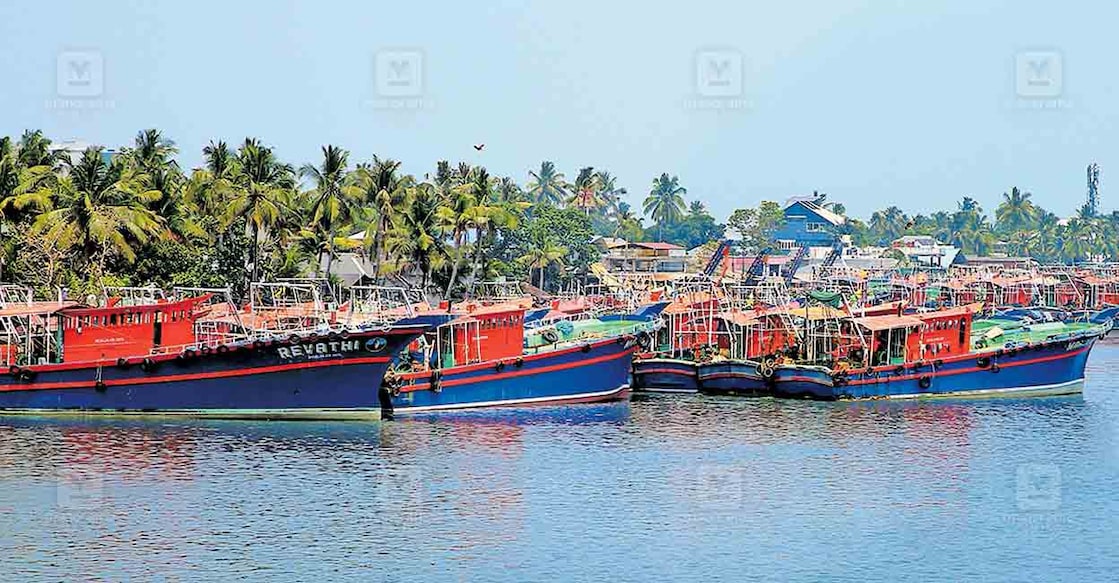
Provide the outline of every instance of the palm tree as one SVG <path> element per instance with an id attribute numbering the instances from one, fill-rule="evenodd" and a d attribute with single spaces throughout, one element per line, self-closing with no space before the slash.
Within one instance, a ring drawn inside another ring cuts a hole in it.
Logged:
<path id="1" fill-rule="evenodd" d="M 453 250 L 451 251 L 452 271 L 446 288 L 445 299 L 449 299 L 456 283 L 460 266 L 463 258 L 463 242 L 468 231 L 475 226 L 483 215 L 479 208 L 473 184 L 460 184 L 449 189 L 444 204 L 438 209 L 438 216 L 449 233 L 453 244 Z"/>
<path id="2" fill-rule="evenodd" d="M 54 168 L 63 162 L 67 161 L 66 153 L 62 151 L 50 151 L 51 140 L 45 138 L 41 130 L 27 130 L 22 135 L 16 149 L 19 165 L 23 168 L 30 168 L 38 166 L 45 166 Z"/>
<path id="3" fill-rule="evenodd" d="M 1021 229 L 1027 229 L 1033 227 L 1038 219 L 1039 211 L 1030 199 L 1033 194 L 1021 191 L 1015 186 L 1007 193 L 1003 193 L 1003 202 L 996 208 L 996 223 L 1000 231 L 1006 233 L 1012 233 Z"/>
<path id="4" fill-rule="evenodd" d="M 593 167 L 584 167 L 580 171 L 575 181 L 572 186 L 573 193 L 568 200 L 568 203 L 584 210 L 585 214 L 589 217 L 591 209 L 597 208 L 602 205 L 602 201 L 599 197 L 599 193 L 602 187 L 599 175 L 595 173 Z"/>
<path id="5" fill-rule="evenodd" d="M 123 157 L 130 159 L 138 168 L 147 171 L 158 167 L 173 166 L 178 169 L 177 162 L 173 160 L 173 156 L 179 152 L 173 141 L 164 137 L 160 131 L 155 129 L 148 129 L 141 131 L 134 137 L 134 147 L 122 153 Z"/>
<path id="6" fill-rule="evenodd" d="M 520 216 L 527 204 L 516 200 L 505 199 L 501 186 L 502 182 L 493 180 L 484 167 L 478 167 L 472 176 L 470 187 L 478 204 L 475 208 L 475 240 L 469 294 L 473 294 L 473 289 L 479 278 L 479 269 L 485 275 L 483 250 L 493 246 L 499 231 L 517 228 Z"/>
<path id="7" fill-rule="evenodd" d="M 614 238 L 620 237 L 630 240 L 637 240 L 641 238 L 643 234 L 643 229 L 641 223 L 641 218 L 636 215 L 629 204 L 625 202 L 619 202 L 614 216 L 616 225 L 612 235 Z"/>
<path id="8" fill-rule="evenodd" d="M 932 236 L 939 241 L 946 241 L 950 240 L 953 232 L 951 215 L 945 211 L 938 211 L 931 214 L 932 226 Z"/>
<path id="9" fill-rule="evenodd" d="M 307 163 L 301 168 L 300 175 L 311 180 L 315 187 L 307 194 L 310 198 L 310 227 L 321 231 L 326 241 L 326 247 L 322 250 L 326 255 L 326 278 L 330 278 L 332 265 L 335 254 L 335 240 L 338 228 L 350 217 L 354 202 L 360 195 L 360 190 L 351 184 L 347 184 L 348 151 L 333 145 L 322 146 L 323 159 L 319 166 Z M 317 257 L 315 272 L 317 277 L 322 263 L 322 252 Z"/>
<path id="10" fill-rule="evenodd" d="M 878 242 L 892 241 L 900 237 L 905 232 L 908 222 L 908 218 L 905 214 L 899 207 L 893 205 L 883 210 L 874 212 L 871 217 L 870 223 L 870 227 L 878 236 Z"/>
<path id="11" fill-rule="evenodd" d="M 599 186 L 599 195 L 604 205 L 610 209 L 610 213 L 614 214 L 617 210 L 622 198 L 628 194 L 627 189 L 616 186 L 616 178 L 609 171 L 597 171 L 597 179 Z"/>
<path id="12" fill-rule="evenodd" d="M 1075 262 L 1090 259 L 1094 249 L 1093 232 L 1091 221 L 1077 217 L 1070 220 L 1063 230 L 1059 238 L 1059 243 L 1061 254 L 1065 260 Z"/>
<path id="13" fill-rule="evenodd" d="M 551 240 L 538 240 L 519 260 L 530 269 L 537 269 L 539 274 L 538 279 L 538 287 L 544 290 L 545 280 L 545 274 L 548 267 L 552 265 L 563 267 L 563 258 L 567 255 L 568 251 L 565 247 L 558 245 Z"/>
<path id="14" fill-rule="evenodd" d="M 950 242 L 962 249 L 965 253 L 983 255 L 987 253 L 994 242 L 994 237 L 989 223 L 985 217 L 976 210 L 971 212 L 965 211 L 958 212 L 954 227 L 955 230 Z"/>
<path id="15" fill-rule="evenodd" d="M 281 207 L 281 200 L 295 184 L 295 169 L 289 164 L 278 162 L 271 148 L 260 145 L 256 139 L 247 138 L 238 153 L 238 163 L 242 172 L 237 174 L 234 197 L 227 206 L 223 217 L 226 225 L 231 225 L 236 219 L 245 219 L 251 232 L 249 281 L 256 281 L 260 271 L 260 260 L 261 234 L 279 222 L 285 209 Z"/>
<path id="16" fill-rule="evenodd" d="M 387 248 L 395 258 L 398 265 L 406 265 L 421 276 L 420 289 L 426 291 L 434 270 L 440 263 L 445 251 L 442 246 L 444 235 L 444 222 L 439 218 L 440 198 L 436 185 L 428 183 L 422 183 L 407 188 L 405 195 L 397 211 L 393 216 L 392 230 L 388 232 Z"/>
<path id="17" fill-rule="evenodd" d="M 559 205 L 565 200 L 569 186 L 565 180 L 564 174 L 556 171 L 554 163 L 550 161 L 543 161 L 539 170 L 529 172 L 531 179 L 527 186 L 527 190 L 532 196 L 535 202 L 548 204 Z"/>
<path id="18" fill-rule="evenodd" d="M 228 203 L 236 194 L 239 169 L 237 158 L 224 141 L 211 142 L 203 150 L 204 166 L 195 170 L 185 188 L 187 200 L 195 206 L 202 216 L 214 216 L 223 211 Z"/>
<path id="19" fill-rule="evenodd" d="M 469 174 L 469 181 L 463 186 L 470 190 L 476 204 L 473 209 L 474 218 L 472 224 L 474 231 L 474 254 L 471 265 L 470 288 L 467 295 L 472 293 L 478 274 L 478 269 L 482 261 L 482 253 L 484 246 L 484 235 L 489 231 L 491 218 L 500 212 L 502 208 L 494 204 L 494 195 L 490 175 L 484 167 L 478 167 Z"/>
<path id="20" fill-rule="evenodd" d="M 680 220 L 683 216 L 685 205 L 682 195 L 687 192 L 686 188 L 679 185 L 679 180 L 677 176 L 669 177 L 668 173 L 663 173 L 653 181 L 653 185 L 648 196 L 644 201 L 644 212 L 652 218 L 658 225 L 658 239 L 662 238 L 664 225 L 674 223 Z"/>
<path id="21" fill-rule="evenodd" d="M 393 216 L 397 208 L 403 201 L 408 189 L 413 183 L 411 177 L 397 174 L 401 163 L 391 159 L 382 159 L 374 155 L 372 165 L 360 165 L 355 173 L 353 180 L 361 198 L 372 207 L 376 214 L 366 231 L 366 239 L 371 239 L 373 247 L 374 277 L 379 279 L 385 248 L 385 237 L 393 222 Z M 443 168 L 449 180 L 449 165 L 443 161 Z"/>
<path id="22" fill-rule="evenodd" d="M 495 183 L 495 190 L 496 200 L 503 203 L 517 203 L 524 202 L 524 192 L 514 179 L 510 177 L 502 177 Z"/>
<path id="23" fill-rule="evenodd" d="M 79 262 L 94 283 L 102 278 L 106 258 L 117 255 L 130 263 L 135 259 L 135 245 L 145 243 L 162 232 L 164 221 L 147 206 L 160 197 L 159 191 L 146 190 L 134 171 L 127 169 L 121 161 L 108 164 L 102 159 L 102 149 L 92 147 L 85 150 L 78 163 L 64 162 L 68 172 L 51 188 L 33 194 L 40 197 L 49 197 L 50 210 L 36 218 L 32 231 L 60 248 L 76 254 Z"/>

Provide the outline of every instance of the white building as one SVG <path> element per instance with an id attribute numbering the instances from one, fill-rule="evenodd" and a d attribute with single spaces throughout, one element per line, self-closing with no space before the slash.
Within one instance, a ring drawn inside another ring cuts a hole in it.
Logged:
<path id="1" fill-rule="evenodd" d="M 76 164 L 81 158 L 85 150 L 94 145 L 84 141 L 78 140 L 68 140 L 60 142 L 52 142 L 48 148 L 50 152 L 61 152 L 65 153 L 71 163 Z M 102 148 L 102 158 L 107 165 L 117 152 L 109 148 Z"/>
<path id="2" fill-rule="evenodd" d="M 899 251 L 907 257 L 912 264 L 933 267 L 947 267 L 951 265 L 959 253 L 960 249 L 951 245 L 941 243 L 931 236 L 921 235 L 906 235 L 892 242 L 891 248 Z"/>

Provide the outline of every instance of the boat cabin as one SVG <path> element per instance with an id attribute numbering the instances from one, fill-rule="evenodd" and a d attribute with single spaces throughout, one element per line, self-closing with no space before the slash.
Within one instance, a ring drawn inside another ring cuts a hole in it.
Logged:
<path id="1" fill-rule="evenodd" d="M 161 349 L 176 350 L 196 342 L 194 325 L 198 315 L 197 306 L 207 297 L 198 297 L 175 302 L 162 300 L 158 303 L 145 305 L 123 305 L 118 303 L 109 307 L 91 307 L 79 306 L 72 302 L 31 302 L 0 307 L 0 363 L 7 366 L 90 361 L 136 357 L 157 353 Z"/>
<path id="2" fill-rule="evenodd" d="M 865 334 L 867 350 L 862 356 L 869 359 L 868 364 L 874 366 L 897 364 L 922 360 L 943 358 L 967 353 L 970 349 L 971 324 L 975 305 L 932 312 L 908 315 L 884 315 L 855 318 L 851 321 Z"/>
<path id="3" fill-rule="evenodd" d="M 744 360 L 759 360 L 790 349 L 796 345 L 796 336 L 777 311 L 736 311 L 723 312 L 719 317 L 721 332 L 717 337 L 719 353 L 728 358 Z"/>
<path id="4" fill-rule="evenodd" d="M 523 352 L 525 308 L 505 305 L 485 307 L 467 307 L 467 314 L 439 327 L 435 332 L 435 349 L 439 357 L 438 364 L 439 368 L 446 368 L 521 356 Z"/>
<path id="5" fill-rule="evenodd" d="M 60 310 L 58 314 L 61 332 L 63 357 L 69 362 L 75 362 L 132 357 L 152 354 L 165 347 L 182 347 L 196 343 L 194 326 L 197 316 L 197 307 L 206 297 L 197 297 L 173 302 L 167 301 L 144 305 L 117 305 L 99 308 L 76 307 Z"/>

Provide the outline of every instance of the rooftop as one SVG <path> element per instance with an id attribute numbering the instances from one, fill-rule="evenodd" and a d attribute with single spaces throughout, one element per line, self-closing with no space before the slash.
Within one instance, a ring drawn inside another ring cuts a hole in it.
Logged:
<path id="1" fill-rule="evenodd" d="M 786 210 L 793 205 L 798 203 L 815 213 L 828 222 L 836 226 L 844 224 L 846 219 L 842 216 L 821 206 L 810 200 L 805 200 L 798 197 L 794 197 L 789 199 L 784 207 Z"/>

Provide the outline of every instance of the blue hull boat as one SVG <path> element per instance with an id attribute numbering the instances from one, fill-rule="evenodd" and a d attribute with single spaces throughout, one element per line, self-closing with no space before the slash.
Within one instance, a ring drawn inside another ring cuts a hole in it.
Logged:
<path id="1" fill-rule="evenodd" d="M 770 383 L 762 373 L 760 364 L 749 360 L 725 360 L 700 364 L 698 368 L 700 391 L 707 394 L 747 396 L 763 396 L 772 394 Z"/>
<path id="2" fill-rule="evenodd" d="M 666 358 L 642 358 L 634 361 L 632 374 L 633 380 L 633 387 L 635 391 L 659 393 L 696 393 L 699 389 L 699 382 L 696 364 L 689 360 Z"/>
<path id="3" fill-rule="evenodd" d="M 1090 351 L 1101 333 L 1097 330 L 1075 336 L 970 353 L 938 359 L 856 369 L 840 372 L 822 366 L 778 365 L 774 374 L 774 394 L 781 397 L 820 399 L 824 400 L 855 399 L 985 396 L 1000 394 L 1029 395 L 1049 395 L 1077 393 L 1082 390 L 1085 366 Z"/>

